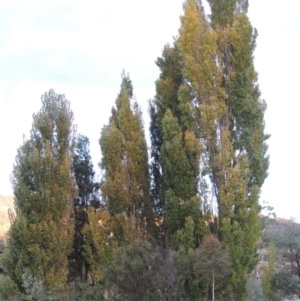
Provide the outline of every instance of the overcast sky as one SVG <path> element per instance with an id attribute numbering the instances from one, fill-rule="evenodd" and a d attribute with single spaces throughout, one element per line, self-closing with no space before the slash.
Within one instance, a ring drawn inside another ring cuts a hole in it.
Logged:
<path id="1" fill-rule="evenodd" d="M 102 126 L 107 123 L 111 108 L 120 89 L 121 73 L 123 69 L 129 73 L 133 82 L 135 98 L 143 108 L 146 129 L 148 132 L 148 123 L 147 101 L 155 95 L 154 81 L 159 77 L 159 71 L 155 64 L 156 57 L 160 56 L 164 45 L 173 41 L 172 37 L 177 35 L 180 23 L 179 17 L 182 13 L 182 0 L 154 0 L 150 1 L 136 0 L 93 1 L 61 0 L 44 1 L 40 0 L 0 0 L 0 128 L 1 153 L 0 160 L 0 195 L 13 194 L 9 178 L 15 159 L 17 148 L 21 145 L 23 134 L 29 136 L 33 114 L 41 108 L 40 96 L 52 87 L 57 94 L 64 94 L 71 103 L 79 133 L 89 136 L 91 147 L 91 154 L 96 165 L 100 160 L 101 155 L 98 143 Z M 300 1 L 296 0 L 276 0 L 249 0 L 250 4 L 249 15 L 252 23 L 259 33 L 255 55 L 255 63 L 263 98 L 267 101 L 268 107 L 265 117 L 266 123 L 266 131 L 272 135 L 269 141 L 269 151 L 271 158 L 269 174 L 262 191 L 261 200 L 267 201 L 274 207 L 278 216 L 287 218 L 300 216 L 300 199 L 297 188 L 300 184 L 299 125 L 296 124 L 300 109 L 298 88 L 300 84 L 299 72 L 300 68 Z M 99 168 L 95 166 L 96 171 L 99 175 Z"/>

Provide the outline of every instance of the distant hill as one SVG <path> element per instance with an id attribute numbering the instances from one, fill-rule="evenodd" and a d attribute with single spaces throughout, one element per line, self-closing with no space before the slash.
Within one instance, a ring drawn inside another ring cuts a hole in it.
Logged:
<path id="1" fill-rule="evenodd" d="M 279 218 L 271 219 L 261 215 L 260 218 L 262 225 L 262 232 L 258 244 L 259 261 L 249 278 L 249 291 L 251 292 L 250 297 L 246 300 L 259 301 L 263 299 L 261 278 L 268 265 L 268 248 L 271 243 L 274 245 L 276 254 L 275 272 L 271 287 L 275 293 L 273 301 L 286 300 L 295 300 L 299 297 L 300 291 L 300 276 L 298 276 L 298 271 L 300 275 L 300 267 L 297 268 L 297 261 L 300 257 L 300 224 L 287 219 Z"/>
<path id="2" fill-rule="evenodd" d="M 13 211 L 14 207 L 14 196 L 4 196 L 0 195 L 0 238 L 5 238 L 5 235 L 8 230 L 10 226 L 10 223 L 8 215 L 8 210 L 10 207 Z"/>

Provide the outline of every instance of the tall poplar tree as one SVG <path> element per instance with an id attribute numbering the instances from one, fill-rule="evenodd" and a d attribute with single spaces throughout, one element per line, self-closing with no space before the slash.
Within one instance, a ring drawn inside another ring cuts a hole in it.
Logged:
<path id="1" fill-rule="evenodd" d="M 168 238 L 174 236 L 172 240 L 180 244 L 180 240 L 177 234 L 183 235 L 184 229 L 190 233 L 187 218 L 191 217 L 194 224 L 192 232 L 192 239 L 197 246 L 199 244 L 199 240 L 205 230 L 204 224 L 201 218 L 202 215 L 199 194 L 199 173 L 200 145 L 198 137 L 198 129 L 197 120 L 194 109 L 193 95 L 190 87 L 184 79 L 182 71 L 182 60 L 177 43 L 176 41 L 173 46 L 168 45 L 164 48 L 162 57 L 157 59 L 157 64 L 161 72 L 160 77 L 156 82 L 156 96 L 150 103 L 150 112 L 151 118 L 150 133 L 152 145 L 151 150 L 152 162 L 151 166 L 152 184 L 152 196 L 157 215 L 164 217 L 163 230 L 166 247 Z"/>
<path id="2" fill-rule="evenodd" d="M 107 204 L 109 212 L 114 215 L 120 213 L 126 213 L 133 223 L 141 222 L 149 224 L 151 221 L 152 210 L 150 204 L 150 190 L 147 149 L 142 120 L 141 112 L 137 105 L 131 103 L 133 95 L 133 87 L 129 76 L 122 72 L 122 78 L 121 89 L 116 101 L 116 107 L 112 109 L 112 115 L 108 125 L 104 126 L 101 133 L 100 144 L 103 158 L 101 164 L 104 174 L 103 182 L 101 186 L 101 190 Z"/>
<path id="3" fill-rule="evenodd" d="M 179 121 L 180 113 L 179 108 L 178 91 L 180 86 L 183 82 L 183 78 L 181 72 L 181 68 L 179 63 L 180 59 L 178 48 L 165 45 L 163 52 L 162 57 L 158 59 L 156 63 L 161 72 L 160 77 L 156 82 L 156 96 L 150 103 L 150 108 L 149 106 L 151 120 L 150 127 L 151 149 L 151 176 L 152 180 L 151 187 L 151 193 L 153 200 L 155 211 L 158 216 L 162 216 L 163 214 L 164 200 L 162 196 L 163 184 L 163 178 L 161 172 L 160 154 L 163 141 L 162 132 L 162 120 L 168 108 L 171 114 Z"/>
<path id="4" fill-rule="evenodd" d="M 42 96 L 42 108 L 38 113 L 33 115 L 33 122 L 29 140 L 24 137 L 24 143 L 18 150 L 12 176 L 12 181 L 15 198 L 15 205 L 16 215 L 10 214 L 11 227 L 8 233 L 7 246 L 8 250 L 4 262 L 4 269 L 7 274 L 18 286 L 21 292 L 27 292 L 29 278 L 40 282 L 47 288 L 57 285 L 65 285 L 68 273 L 68 255 L 72 249 L 74 226 L 74 212 L 73 201 L 76 194 L 75 184 L 71 173 L 75 128 L 73 124 L 73 114 L 70 108 L 70 104 L 64 95 L 59 95 L 52 90 Z"/>
<path id="5" fill-rule="evenodd" d="M 208 176 L 207 181 L 211 187 L 218 207 L 218 233 L 223 245 L 229 248 L 233 267 L 229 288 L 235 300 L 241 300 L 245 294 L 246 282 L 246 276 L 255 262 L 256 243 L 259 235 L 258 215 L 259 209 L 259 195 L 260 189 L 267 175 L 268 162 L 267 149 L 265 141 L 268 137 L 264 132 L 264 117 L 265 103 L 260 98 L 260 93 L 257 82 L 257 74 L 254 69 L 253 54 L 255 48 L 256 32 L 252 27 L 247 16 L 248 0 L 208 0 L 211 7 L 211 18 L 205 16 L 201 1 L 187 0 L 184 5 L 184 14 L 181 19 L 181 27 L 179 31 L 178 45 L 182 59 L 182 72 L 195 97 L 195 113 L 199 118 L 199 136 L 203 150 L 204 161 L 202 165 L 207 167 Z"/>

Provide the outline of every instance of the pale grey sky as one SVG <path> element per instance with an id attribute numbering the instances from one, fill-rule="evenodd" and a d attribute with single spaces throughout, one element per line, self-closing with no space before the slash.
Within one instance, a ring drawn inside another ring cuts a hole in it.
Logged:
<path id="1" fill-rule="evenodd" d="M 79 132 L 90 137 L 91 153 L 95 163 L 100 161 L 100 152 L 98 141 L 103 124 L 107 123 L 111 108 L 119 91 L 121 70 L 129 72 L 133 82 L 136 99 L 143 108 L 146 131 L 148 131 L 148 122 L 147 101 L 155 95 L 154 83 L 160 74 L 154 62 L 167 42 L 171 43 L 178 30 L 180 24 L 179 17 L 182 12 L 182 0 L 154 0 L 150 1 L 136 0 L 95 1 L 59 0 L 0 0 L 1 7 L 0 16 L 0 138 L 1 144 L 0 169 L 0 195 L 13 194 L 9 178 L 18 148 L 21 144 L 23 134 L 29 135 L 33 114 L 41 108 L 40 95 L 52 88 L 58 93 L 64 94 L 71 102 Z M 270 174 L 264 185 L 261 198 L 275 207 L 277 215 L 283 217 L 300 216 L 300 198 L 297 193 L 300 165 L 297 118 L 299 95 L 298 91 L 300 63 L 300 2 L 296 0 L 285 0 L 284 4 L 278 0 L 249 0 L 250 4 L 249 15 L 253 26 L 257 28 L 259 33 L 255 55 L 255 63 L 259 76 L 259 80 L 262 96 L 268 103 L 266 118 L 267 132 L 273 135 L 269 141 L 269 150 L 271 157 Z M 98 174 L 100 169 L 94 166 Z"/>

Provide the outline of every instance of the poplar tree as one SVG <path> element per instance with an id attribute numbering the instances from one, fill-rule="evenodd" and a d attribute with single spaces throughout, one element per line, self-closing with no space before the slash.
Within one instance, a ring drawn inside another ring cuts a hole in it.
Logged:
<path id="1" fill-rule="evenodd" d="M 165 45 L 163 52 L 162 57 L 157 59 L 156 63 L 161 72 L 160 77 L 156 82 L 156 95 L 154 99 L 150 101 L 149 109 L 151 121 L 150 126 L 151 152 L 151 176 L 152 180 L 151 189 L 151 193 L 156 214 L 159 216 L 163 215 L 164 200 L 162 196 L 163 186 L 163 177 L 161 173 L 160 153 L 163 141 L 162 132 L 162 120 L 168 108 L 171 114 L 179 121 L 180 115 L 178 111 L 179 106 L 178 93 L 179 88 L 183 81 L 180 64 L 179 65 L 180 58 L 178 48 Z"/>
<path id="2" fill-rule="evenodd" d="M 113 215 L 120 213 L 124 213 L 136 227 L 138 222 L 144 224 L 150 225 L 152 218 L 152 210 L 150 204 L 150 190 L 147 149 L 140 109 L 136 104 L 131 103 L 133 95 L 133 87 L 129 76 L 123 72 L 120 92 L 116 100 L 116 107 L 112 109 L 112 114 L 108 125 L 104 126 L 101 133 L 100 144 L 103 158 L 101 164 L 104 174 L 101 190 L 108 207 L 109 212 Z"/>
<path id="3" fill-rule="evenodd" d="M 8 233 L 7 246 L 8 251 L 3 262 L 4 269 L 7 274 L 18 286 L 20 290 L 25 293 L 32 284 L 27 284 L 30 279 L 35 283 L 39 283 L 48 288 L 58 285 L 65 285 L 68 273 L 68 255 L 72 249 L 74 226 L 74 216 L 73 201 L 76 194 L 75 184 L 71 173 L 75 128 L 73 124 L 73 114 L 70 108 L 70 104 L 64 95 L 59 95 L 52 90 L 41 96 L 42 108 L 38 113 L 33 115 L 33 122 L 29 140 L 25 138 L 23 144 L 18 150 L 12 176 L 12 182 L 15 198 L 15 215 L 10 212 L 11 227 Z"/>
<path id="4" fill-rule="evenodd" d="M 181 64 L 182 60 L 177 43 L 174 43 L 173 48 L 169 45 L 165 46 L 162 57 L 157 59 L 157 64 L 161 72 L 160 77 L 156 83 L 156 96 L 150 103 L 150 112 L 151 118 L 150 133 L 152 145 L 151 150 L 152 161 L 151 168 L 151 173 L 153 182 L 152 191 L 152 196 L 157 215 L 164 217 L 163 232 L 165 239 L 165 245 L 167 246 L 168 236 L 178 243 L 183 240 L 178 237 L 179 231 L 182 238 L 184 229 L 192 234 L 192 240 L 196 245 L 199 244 L 199 239 L 203 232 L 204 225 L 201 220 L 200 201 L 198 197 L 199 185 L 199 173 L 200 145 L 197 135 L 197 124 L 193 109 L 193 96 L 189 87 L 184 80 Z M 193 219 L 194 226 L 192 232 L 186 223 L 189 216 Z"/>
<path id="5" fill-rule="evenodd" d="M 259 195 L 260 189 L 267 175 L 268 161 L 266 140 L 268 136 L 264 133 L 264 111 L 266 106 L 264 101 L 260 99 L 260 94 L 253 62 L 253 55 L 257 33 L 252 27 L 247 16 L 248 1 L 228 0 L 208 0 L 211 7 L 211 18 L 206 17 L 200 0 L 187 0 L 184 5 L 184 14 L 181 18 L 181 27 L 179 31 L 178 45 L 182 59 L 182 74 L 189 85 L 195 98 L 195 114 L 198 118 L 199 123 L 199 136 L 203 151 L 204 165 L 209 176 L 207 181 L 212 190 L 217 203 L 218 211 L 218 235 L 224 246 L 229 247 L 233 271 L 231 275 L 229 289 L 235 300 L 240 300 L 245 296 L 246 282 L 246 276 L 253 267 L 255 260 L 256 245 L 259 234 L 258 214 L 259 210 Z"/>

